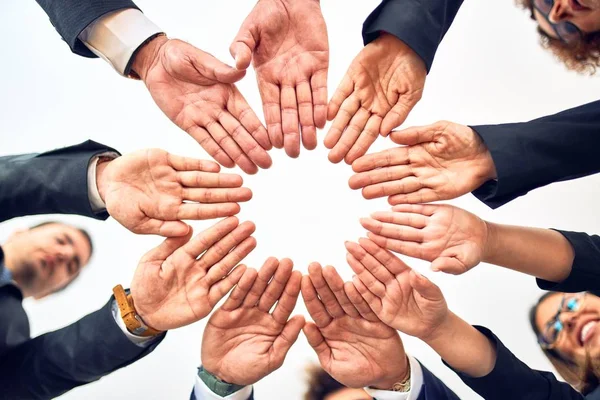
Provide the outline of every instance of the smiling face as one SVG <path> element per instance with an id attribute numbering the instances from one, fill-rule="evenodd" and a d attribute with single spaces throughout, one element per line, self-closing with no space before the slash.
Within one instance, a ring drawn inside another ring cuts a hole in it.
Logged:
<path id="1" fill-rule="evenodd" d="M 540 29 L 552 38 L 560 38 L 552 24 L 559 24 L 564 22 L 568 22 L 578 28 L 584 34 L 588 34 L 600 31 L 600 0 L 532 0 L 535 5 L 533 14 L 539 25 Z M 549 9 L 547 16 L 539 11 Z M 569 25 L 567 23 L 567 31 Z"/>
<path id="2" fill-rule="evenodd" d="M 78 275 L 82 267 L 88 263 L 91 255 L 91 245 L 86 235 L 76 228 L 69 225 L 58 223 L 53 223 L 15 233 L 2 246 L 5 253 L 5 262 L 25 297 L 32 296 L 39 299 L 64 287 Z"/>

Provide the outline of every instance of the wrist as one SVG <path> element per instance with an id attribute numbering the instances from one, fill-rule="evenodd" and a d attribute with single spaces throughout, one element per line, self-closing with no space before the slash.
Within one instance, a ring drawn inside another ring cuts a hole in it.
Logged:
<path id="1" fill-rule="evenodd" d="M 411 376 L 410 365 L 408 358 L 405 353 L 403 356 L 402 367 L 390 374 L 389 376 L 382 379 L 369 385 L 369 387 L 379 390 L 393 390 L 397 384 L 401 383 L 405 383 L 409 381 Z"/>
<path id="2" fill-rule="evenodd" d="M 502 229 L 498 224 L 490 222 L 484 220 L 483 222 L 485 225 L 487 234 L 482 257 L 482 261 L 488 263 L 495 259 L 498 248 L 497 244 L 498 240 L 499 229 Z"/>
<path id="3" fill-rule="evenodd" d="M 106 173 L 106 169 L 112 160 L 113 159 L 101 158 L 97 161 L 96 170 L 96 186 L 102 202 L 106 204 L 105 197 L 106 189 L 108 185 L 108 181 Z"/>
<path id="4" fill-rule="evenodd" d="M 163 35 L 159 35 L 154 38 L 137 50 L 134 56 L 134 59 L 131 65 L 131 70 L 137 74 L 144 82 L 148 71 L 158 58 L 159 51 L 162 47 L 169 39 Z"/>
<path id="5" fill-rule="evenodd" d="M 460 320 L 454 313 L 449 310 L 448 309 L 447 313 L 438 325 L 426 335 L 420 337 L 420 339 L 434 349 L 438 346 L 445 344 L 443 343 L 451 342 L 455 332 L 457 324 Z"/>

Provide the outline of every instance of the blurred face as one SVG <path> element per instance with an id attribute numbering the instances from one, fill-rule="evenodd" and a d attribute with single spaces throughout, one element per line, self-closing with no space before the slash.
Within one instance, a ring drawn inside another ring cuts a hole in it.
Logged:
<path id="1" fill-rule="evenodd" d="M 569 22 L 578 28 L 583 34 L 587 34 L 600 31 L 600 0 L 533 0 L 534 4 L 540 5 L 539 9 L 534 6 L 534 15 L 540 27 L 545 33 L 554 38 L 559 38 L 556 31 L 551 24 L 558 24 L 565 21 Z M 538 10 L 549 9 L 547 17 Z M 564 28 L 567 37 L 569 34 L 569 28 L 568 26 Z"/>
<path id="2" fill-rule="evenodd" d="M 575 362 L 580 366 L 584 366 L 586 352 L 590 354 L 592 360 L 600 360 L 600 312 L 600 298 L 591 294 L 580 295 L 556 293 L 543 300 L 538 307 L 536 315 L 536 324 L 540 332 L 556 337 L 554 348 L 566 358 Z M 559 309 L 563 311 L 556 317 Z"/>
<path id="3" fill-rule="evenodd" d="M 324 400 L 373 400 L 373 398 L 366 393 L 363 389 L 344 388 L 336 391 L 326 396 Z"/>
<path id="4" fill-rule="evenodd" d="M 76 228 L 65 224 L 53 223 L 13 234 L 3 246 L 6 257 L 6 265 L 11 271 L 13 279 L 17 282 L 25 297 L 32 296 L 36 298 L 41 298 L 65 286 L 78 275 L 82 267 L 88 263 L 91 253 L 90 245 L 85 235 Z"/>

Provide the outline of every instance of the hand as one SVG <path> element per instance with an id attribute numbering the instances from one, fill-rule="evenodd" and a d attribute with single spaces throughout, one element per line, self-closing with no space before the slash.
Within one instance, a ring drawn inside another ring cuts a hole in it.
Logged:
<path id="1" fill-rule="evenodd" d="M 189 134 L 217 161 L 228 169 L 237 165 L 246 173 L 253 174 L 258 171 L 258 167 L 269 168 L 273 162 L 267 152 L 271 147 L 266 130 L 233 83 L 240 80 L 245 75 L 245 71 L 237 70 L 222 63 L 211 55 L 200 50 L 185 42 L 160 36 L 154 39 L 140 49 L 134 60 L 132 69 L 141 77 L 159 108 L 178 126 Z"/>
<path id="2" fill-rule="evenodd" d="M 441 271 L 457 275 L 466 272 L 481 262 L 486 250 L 488 239 L 488 228 L 486 223 L 475 215 L 459 208 L 448 205 L 410 205 L 406 204 L 393 207 L 391 212 L 377 212 L 372 214 L 372 218 L 361 219 L 362 226 L 369 231 L 368 237 L 379 246 L 410 257 L 414 257 L 432 262 L 431 267 L 434 271 Z"/>
<path id="3" fill-rule="evenodd" d="M 210 318 L 205 329 L 202 342 L 202 364 L 205 369 L 222 380 L 240 385 L 252 385 L 280 367 L 283 363 L 288 351 L 296 340 L 304 324 L 304 317 L 296 316 L 288 320 L 295 306 L 300 290 L 301 274 L 297 271 L 292 272 L 293 262 L 286 258 L 280 262 L 274 258 L 269 258 L 258 273 L 254 270 L 248 269 L 236 287 L 221 308 L 217 309 Z M 269 311 L 277 303 L 272 313 Z"/>
<path id="4" fill-rule="evenodd" d="M 351 164 L 359 157 L 365 154 L 380 133 L 385 136 L 394 128 L 402 124 L 414 106 L 421 98 L 427 72 L 424 62 L 417 54 L 400 40 L 390 34 L 382 33 L 378 38 L 364 47 L 352 62 L 345 76 L 330 101 L 328 109 L 328 120 L 334 121 L 325 139 L 325 146 L 330 149 L 329 158 L 331 162 L 337 163 L 344 159 L 346 163 Z"/>
<path id="5" fill-rule="evenodd" d="M 404 381 L 408 375 L 408 361 L 398 333 L 384 324 L 376 317 L 351 283 L 344 284 L 336 270 L 330 266 L 323 268 L 317 263 L 309 265 L 309 275 L 302 278 L 302 295 L 308 311 L 315 323 L 306 322 L 303 330 L 308 341 L 315 351 L 324 370 L 335 379 L 346 386 L 356 388 L 368 386 L 380 389 L 388 390 L 397 382 Z"/>
<path id="6" fill-rule="evenodd" d="M 470 127 L 449 122 L 443 121 L 425 127 L 414 127 L 391 133 L 391 138 L 395 143 L 407 146 L 395 148 L 364 156 L 356 160 L 352 166 L 356 174 L 350 178 L 349 184 L 352 189 L 362 188 L 362 194 L 367 199 L 389 196 L 388 201 L 393 205 L 404 203 L 422 203 L 453 199 L 476 189 L 488 180 L 496 178 L 496 172 L 493 160 L 487 148 L 479 136 Z"/>
<path id="7" fill-rule="evenodd" d="M 449 311 L 444 298 L 439 288 L 426 278 L 412 270 L 400 260 L 389 252 L 367 239 L 360 239 L 359 244 L 347 242 L 346 247 L 349 252 L 346 260 L 356 274 L 352 283 L 379 319 L 390 327 L 409 335 L 414 336 L 426 341 L 432 336 L 448 317 Z"/>
<path id="8" fill-rule="evenodd" d="M 202 319 L 208 315 L 216 304 L 238 283 L 246 268 L 242 266 L 233 268 L 255 248 L 256 240 L 250 236 L 255 230 L 254 224 L 250 222 L 239 223 L 237 217 L 229 217 L 197 235 L 190 241 L 191 231 L 184 237 L 166 239 L 163 243 L 143 256 L 136 270 L 130 287 L 136 310 L 144 322 L 151 327 L 158 330 L 166 330 L 181 327 Z"/>
<path id="9" fill-rule="evenodd" d="M 242 179 L 239 175 L 218 173 L 220 168 L 215 162 L 176 156 L 159 149 L 150 149 L 137 151 L 110 161 L 98 164 L 96 177 L 98 190 L 109 214 L 125 227 L 135 233 L 144 234 L 156 234 L 164 236 L 185 236 L 188 232 L 189 226 L 180 220 L 200 220 L 231 216 L 238 213 L 240 208 L 236 202 L 248 201 L 252 196 L 250 189 L 241 187 Z"/>
<path id="10" fill-rule="evenodd" d="M 316 127 L 323 128 L 326 121 L 327 83 L 327 74 L 329 63 L 329 51 L 327 31 L 318 0 L 259 0 L 242 25 L 230 48 L 238 69 L 246 69 L 252 60 L 255 69 L 269 136 L 272 144 L 278 148 L 284 147 L 287 154 L 291 157 L 298 157 L 300 150 L 299 122 L 301 127 L 302 139 L 305 148 L 311 150 L 317 146 Z"/>

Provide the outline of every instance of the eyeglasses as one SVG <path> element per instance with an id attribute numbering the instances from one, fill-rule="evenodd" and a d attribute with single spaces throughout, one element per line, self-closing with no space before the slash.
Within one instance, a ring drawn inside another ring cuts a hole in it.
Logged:
<path id="1" fill-rule="evenodd" d="M 542 348 L 549 350 L 554 348 L 558 342 L 561 334 L 564 330 L 564 326 L 559 317 L 564 313 L 570 313 L 574 314 L 582 310 L 585 297 L 585 293 L 580 293 L 576 294 L 564 294 L 558 309 L 554 316 L 546 325 L 544 330 L 538 337 L 538 342 Z"/>
<path id="2" fill-rule="evenodd" d="M 572 44 L 581 40 L 584 36 L 582 31 L 574 24 L 568 21 L 563 21 L 555 23 L 551 22 L 549 18 L 549 15 L 554 5 L 554 0 L 534 0 L 533 3 L 534 8 L 543 16 L 553 29 L 560 40 L 567 44 Z"/>

